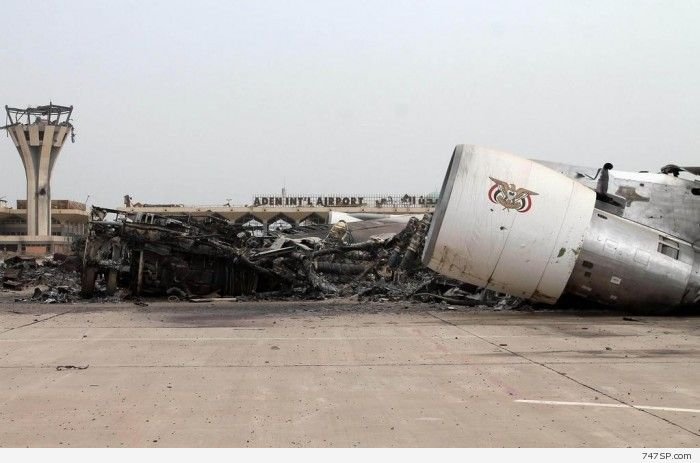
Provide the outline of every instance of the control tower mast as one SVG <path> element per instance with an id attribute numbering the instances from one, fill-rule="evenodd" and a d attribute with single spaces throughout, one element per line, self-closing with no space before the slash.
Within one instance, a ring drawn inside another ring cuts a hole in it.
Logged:
<path id="1" fill-rule="evenodd" d="M 19 153 L 24 165 L 27 183 L 27 236 L 51 236 L 51 192 L 50 183 L 52 170 L 67 136 L 70 132 L 73 140 L 73 127 L 70 121 L 73 107 L 69 107 L 50 104 L 46 106 L 22 108 L 5 107 L 9 124 L 4 127 L 12 139 Z"/>

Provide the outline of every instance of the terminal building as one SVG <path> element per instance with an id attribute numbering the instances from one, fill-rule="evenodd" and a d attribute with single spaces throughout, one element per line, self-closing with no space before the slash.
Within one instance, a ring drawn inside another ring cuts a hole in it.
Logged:
<path id="1" fill-rule="evenodd" d="M 125 196 L 124 206 L 121 211 L 129 213 L 141 213 L 174 216 L 200 216 L 214 214 L 238 224 L 254 229 L 269 231 L 297 226 L 332 223 L 338 219 L 347 220 L 362 220 L 379 218 L 394 215 L 420 215 L 433 212 L 439 195 L 435 193 L 422 195 L 404 194 L 332 195 L 289 195 L 284 192 L 280 195 L 256 195 L 249 204 L 241 206 L 224 205 L 214 206 L 188 206 L 180 204 L 150 204 L 132 203 L 129 195 Z"/>
<path id="2" fill-rule="evenodd" d="M 21 254 L 42 255 L 50 253 L 68 253 L 71 247 L 71 243 L 75 238 L 86 234 L 89 214 L 84 203 L 66 200 L 51 200 L 51 206 L 52 212 L 51 217 L 52 227 L 51 236 L 28 236 L 26 200 L 18 200 L 15 207 L 10 207 L 5 201 L 0 201 L 0 254 Z"/>

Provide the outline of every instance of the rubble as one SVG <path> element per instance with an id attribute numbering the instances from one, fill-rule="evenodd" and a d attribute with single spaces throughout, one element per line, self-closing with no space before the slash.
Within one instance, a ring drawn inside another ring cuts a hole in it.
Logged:
<path id="1" fill-rule="evenodd" d="M 56 367 L 56 371 L 71 370 L 84 370 L 90 367 L 89 366 L 89 365 L 82 366 L 68 365 L 60 365 Z"/>
<path id="2" fill-rule="evenodd" d="M 19 291 L 33 287 L 35 292 L 29 297 L 18 297 L 14 301 L 27 301 L 47 303 L 62 303 L 75 301 L 79 298 L 80 286 L 80 260 L 75 256 L 68 256 L 59 254 L 48 257 L 16 256 L 0 261 L 0 288 L 4 291 Z"/>
<path id="3" fill-rule="evenodd" d="M 383 219 L 297 227 L 263 234 L 228 221 L 218 215 L 174 217 L 143 213 L 127 213 L 117 210 L 94 207 L 82 261 L 81 290 L 83 297 L 109 296 L 123 288 L 132 297 L 166 297 L 174 303 L 181 300 L 208 301 L 214 298 L 257 299 L 294 298 L 321 299 L 332 297 L 343 297 L 361 300 L 442 302 L 454 305 L 488 305 L 517 306 L 520 301 L 514 298 L 504 298 L 457 281 L 448 279 L 422 266 L 419 259 L 432 216 Z"/>
<path id="4" fill-rule="evenodd" d="M 82 297 L 97 302 L 131 299 L 135 304 L 147 306 L 142 297 L 164 298 L 173 303 L 181 301 L 202 302 L 289 299 L 309 299 L 344 298 L 384 302 L 403 301 L 431 302 L 445 306 L 489 306 L 495 309 L 516 307 L 521 303 L 519 299 L 493 293 L 440 275 L 422 265 L 419 259 L 432 216 L 378 219 L 322 225 L 303 226 L 263 234 L 228 221 L 217 215 L 174 217 L 142 213 L 131 213 L 95 207 L 92 211 L 88 236 L 81 242 L 82 256 L 55 255 L 47 257 L 16 256 L 0 261 L 0 290 L 10 292 L 25 290 L 15 301 L 52 304 L 74 302 Z"/>

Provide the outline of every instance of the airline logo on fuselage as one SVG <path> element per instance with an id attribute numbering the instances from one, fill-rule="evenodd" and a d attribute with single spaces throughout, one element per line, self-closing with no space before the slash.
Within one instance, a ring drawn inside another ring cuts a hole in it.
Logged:
<path id="1" fill-rule="evenodd" d="M 493 178 L 489 177 L 495 183 L 488 192 L 488 196 L 491 202 L 501 205 L 506 209 L 512 209 L 522 213 L 529 211 L 532 206 L 532 196 L 538 195 L 538 193 L 522 188 L 517 188 L 514 184 Z"/>

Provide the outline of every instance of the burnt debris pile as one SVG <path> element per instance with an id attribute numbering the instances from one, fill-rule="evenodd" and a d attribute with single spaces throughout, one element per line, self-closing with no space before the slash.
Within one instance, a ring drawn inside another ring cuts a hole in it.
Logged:
<path id="1" fill-rule="evenodd" d="M 332 225 L 315 225 L 268 232 L 246 228 L 217 215 L 174 217 L 144 213 L 131 213 L 94 207 L 82 263 L 81 284 L 83 297 L 110 296 L 119 293 L 135 297 L 149 296 L 166 297 L 172 300 L 199 300 L 216 297 L 257 298 L 300 298 L 353 297 L 358 299 L 390 301 L 415 299 L 425 302 L 443 302 L 456 305 L 515 305 L 518 301 L 501 297 L 441 276 L 421 265 L 420 257 L 431 218 L 429 214 L 421 218 L 402 216 L 352 222 L 341 221 Z"/>
<path id="2" fill-rule="evenodd" d="M 5 291 L 19 291 L 34 288 L 33 294 L 18 298 L 15 301 L 27 301 L 49 303 L 57 303 L 70 302 L 79 299 L 80 287 L 80 269 L 81 263 L 79 258 L 75 256 L 68 256 L 61 254 L 54 254 L 53 256 L 45 257 L 16 256 L 0 261 L 0 288 Z"/>

